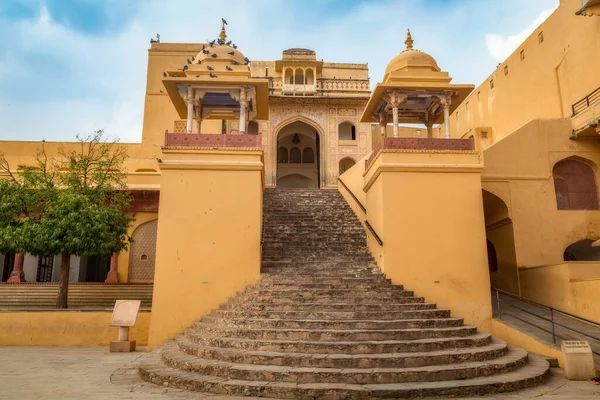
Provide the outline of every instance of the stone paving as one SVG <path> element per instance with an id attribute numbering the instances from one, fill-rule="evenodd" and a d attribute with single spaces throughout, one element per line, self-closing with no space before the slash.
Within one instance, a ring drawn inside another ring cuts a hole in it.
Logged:
<path id="1" fill-rule="evenodd" d="M 142 351 L 131 353 L 109 353 L 107 347 L 0 347 L 0 399 L 5 400 L 81 400 L 143 399 L 148 400 L 171 399 L 180 400 L 203 399 L 227 399 L 234 400 L 235 398 L 196 393 L 161 387 L 143 382 L 139 377 L 136 366 L 149 354 Z M 600 387 L 586 382 L 573 382 L 565 380 L 560 369 L 554 369 L 550 378 L 541 386 L 520 392 L 480 397 L 469 399 L 506 399 L 583 400 L 600 399 Z"/>

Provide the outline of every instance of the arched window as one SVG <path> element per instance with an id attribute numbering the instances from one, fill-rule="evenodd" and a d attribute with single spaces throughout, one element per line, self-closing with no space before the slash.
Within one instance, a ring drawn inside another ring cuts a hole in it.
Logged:
<path id="1" fill-rule="evenodd" d="M 304 148 L 302 154 L 302 162 L 311 164 L 314 163 L 314 152 L 312 148 L 310 147 L 306 147 L 308 148 Z"/>
<path id="2" fill-rule="evenodd" d="M 299 148 L 295 147 L 293 147 L 290 151 L 290 163 L 301 163 L 301 152 Z"/>
<path id="3" fill-rule="evenodd" d="M 247 134 L 250 135 L 258 135 L 259 131 L 259 127 L 257 122 L 255 121 L 250 121 L 248 124 L 248 130 Z"/>
<path id="4" fill-rule="evenodd" d="M 564 261 L 600 261 L 600 247 L 593 247 L 594 240 L 588 239 L 584 239 L 577 242 L 573 243 L 566 248 L 563 254 Z"/>
<path id="5" fill-rule="evenodd" d="M 599 208 L 596 179 L 594 172 L 590 166 L 583 162 L 571 159 L 562 161 L 556 164 L 553 169 L 553 176 L 558 210 L 598 210 Z"/>
<path id="6" fill-rule="evenodd" d="M 280 163 L 288 163 L 288 149 L 284 147 L 279 147 L 277 153 L 277 162 Z"/>
<path id="7" fill-rule="evenodd" d="M 497 256 L 495 248 L 493 244 L 490 240 L 486 240 L 487 242 L 487 249 L 488 263 L 489 271 L 490 273 L 497 272 L 498 272 L 498 265 Z"/>
<path id="8" fill-rule="evenodd" d="M 345 123 L 341 123 L 338 127 L 338 136 L 339 140 L 356 140 L 356 129 L 354 125 L 352 123 L 348 122 L 343 122 Z"/>
<path id="9" fill-rule="evenodd" d="M 315 83 L 314 71 L 311 69 L 307 69 L 306 72 L 306 84 L 309 84 L 314 85 Z"/>
<path id="10" fill-rule="evenodd" d="M 346 171 L 356 164 L 355 160 L 351 158 L 347 157 L 339 161 L 339 175 L 341 175 Z"/>
<path id="11" fill-rule="evenodd" d="M 303 70 L 299 68 L 298 68 L 294 71 L 293 82 L 290 83 L 301 85 L 305 83 Z"/>

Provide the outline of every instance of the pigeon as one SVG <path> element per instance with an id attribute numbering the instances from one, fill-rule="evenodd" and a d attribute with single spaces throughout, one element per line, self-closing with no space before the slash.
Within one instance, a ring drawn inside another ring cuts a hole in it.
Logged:
<path id="1" fill-rule="evenodd" d="M 232 44 L 231 48 L 232 47 L 235 49 L 237 49 L 237 45 L 233 44 Z"/>
<path id="2" fill-rule="evenodd" d="M 162 163 L 162 159 L 158 158 L 156 158 L 156 160 L 158 163 Z"/>
<path id="3" fill-rule="evenodd" d="M 226 66 L 226 68 L 228 71 L 232 71 L 232 68 L 228 66 Z"/>
<path id="4" fill-rule="evenodd" d="M 183 71 L 185 71 L 189 68 L 188 67 L 186 64 L 183 68 Z"/>
<path id="5" fill-rule="evenodd" d="M 228 52 L 228 54 L 233 56 L 235 53 L 234 51 L 230 51 L 232 52 Z"/>
<path id="6" fill-rule="evenodd" d="M 166 79 L 168 76 L 166 72 L 163 72 L 163 75 Z"/>
<path id="7" fill-rule="evenodd" d="M 208 50 L 203 50 L 202 52 L 205 54 L 210 54 L 210 51 Z"/>
<path id="8" fill-rule="evenodd" d="M 229 45 L 227 46 L 231 45 L 232 41 L 228 41 L 227 43 L 226 41 L 226 45 Z"/>
<path id="9" fill-rule="evenodd" d="M 221 18 L 222 19 L 222 23 L 225 25 L 227 25 L 227 21 L 225 19 Z"/>
<path id="10" fill-rule="evenodd" d="M 212 56 L 210 57 L 217 58 L 217 54 L 215 53 L 214 53 L 210 55 Z"/>
<path id="11" fill-rule="evenodd" d="M 224 41 L 220 39 L 218 39 L 217 42 L 219 45 L 223 45 L 224 43 Z"/>
<path id="12" fill-rule="evenodd" d="M 214 41 L 209 42 L 210 47 L 213 47 L 216 41 L 217 40 L 212 40 Z"/>
<path id="13" fill-rule="evenodd" d="M 250 60 L 246 57 L 245 56 L 244 60 L 246 63 L 250 63 Z"/>
<path id="14" fill-rule="evenodd" d="M 211 71 L 215 69 L 209 65 L 208 64 L 207 69 Z"/>
<path id="15" fill-rule="evenodd" d="M 160 93 L 164 93 L 163 90 L 159 90 Z"/>
<path id="16" fill-rule="evenodd" d="M 237 61 L 233 60 L 232 59 L 232 64 L 235 65 L 239 65 L 239 63 Z"/>
<path id="17" fill-rule="evenodd" d="M 207 45 L 203 44 L 202 49 L 203 50 L 207 47 L 205 46 Z"/>
<path id="18" fill-rule="evenodd" d="M 193 62 L 189 59 L 187 59 L 187 63 L 190 64 Z"/>
<path id="19" fill-rule="evenodd" d="M 209 74 L 211 78 L 216 78 L 217 76 L 213 73 L 212 72 Z"/>
<path id="20" fill-rule="evenodd" d="M 199 78 L 199 75 L 194 76 L 197 78 Z"/>

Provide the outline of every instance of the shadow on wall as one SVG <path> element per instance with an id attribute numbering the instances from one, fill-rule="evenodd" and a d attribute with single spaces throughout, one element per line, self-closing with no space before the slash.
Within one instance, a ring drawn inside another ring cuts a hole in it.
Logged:
<path id="1" fill-rule="evenodd" d="M 594 240 L 589 239 L 585 239 L 574 243 L 570 245 L 565 249 L 564 254 L 564 261 L 600 261 L 600 247 L 592 247 Z"/>
<path id="2" fill-rule="evenodd" d="M 313 180 L 305 176 L 298 174 L 291 174 L 281 178 L 277 182 L 277 187 L 292 188 L 314 188 L 315 186 Z"/>

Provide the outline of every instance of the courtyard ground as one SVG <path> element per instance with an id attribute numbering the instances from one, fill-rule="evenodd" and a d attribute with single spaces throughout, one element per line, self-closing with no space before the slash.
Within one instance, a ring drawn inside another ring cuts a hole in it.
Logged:
<path id="1" fill-rule="evenodd" d="M 231 397 L 209 395 L 156 386 L 141 381 L 137 374 L 136 365 L 147 353 L 140 351 L 133 353 L 109 353 L 107 347 L 0 347 L 0 375 L 2 383 L 0 391 L 0 400 L 31 400 L 35 399 L 54 400 L 68 400 L 91 399 L 97 400 L 128 399 L 156 400 L 161 399 L 235 399 Z M 586 382 L 573 382 L 565 380 L 560 369 L 553 369 L 551 377 L 540 387 L 516 393 L 481 397 L 481 399 L 546 399 L 559 400 L 600 399 L 600 387 Z"/>

